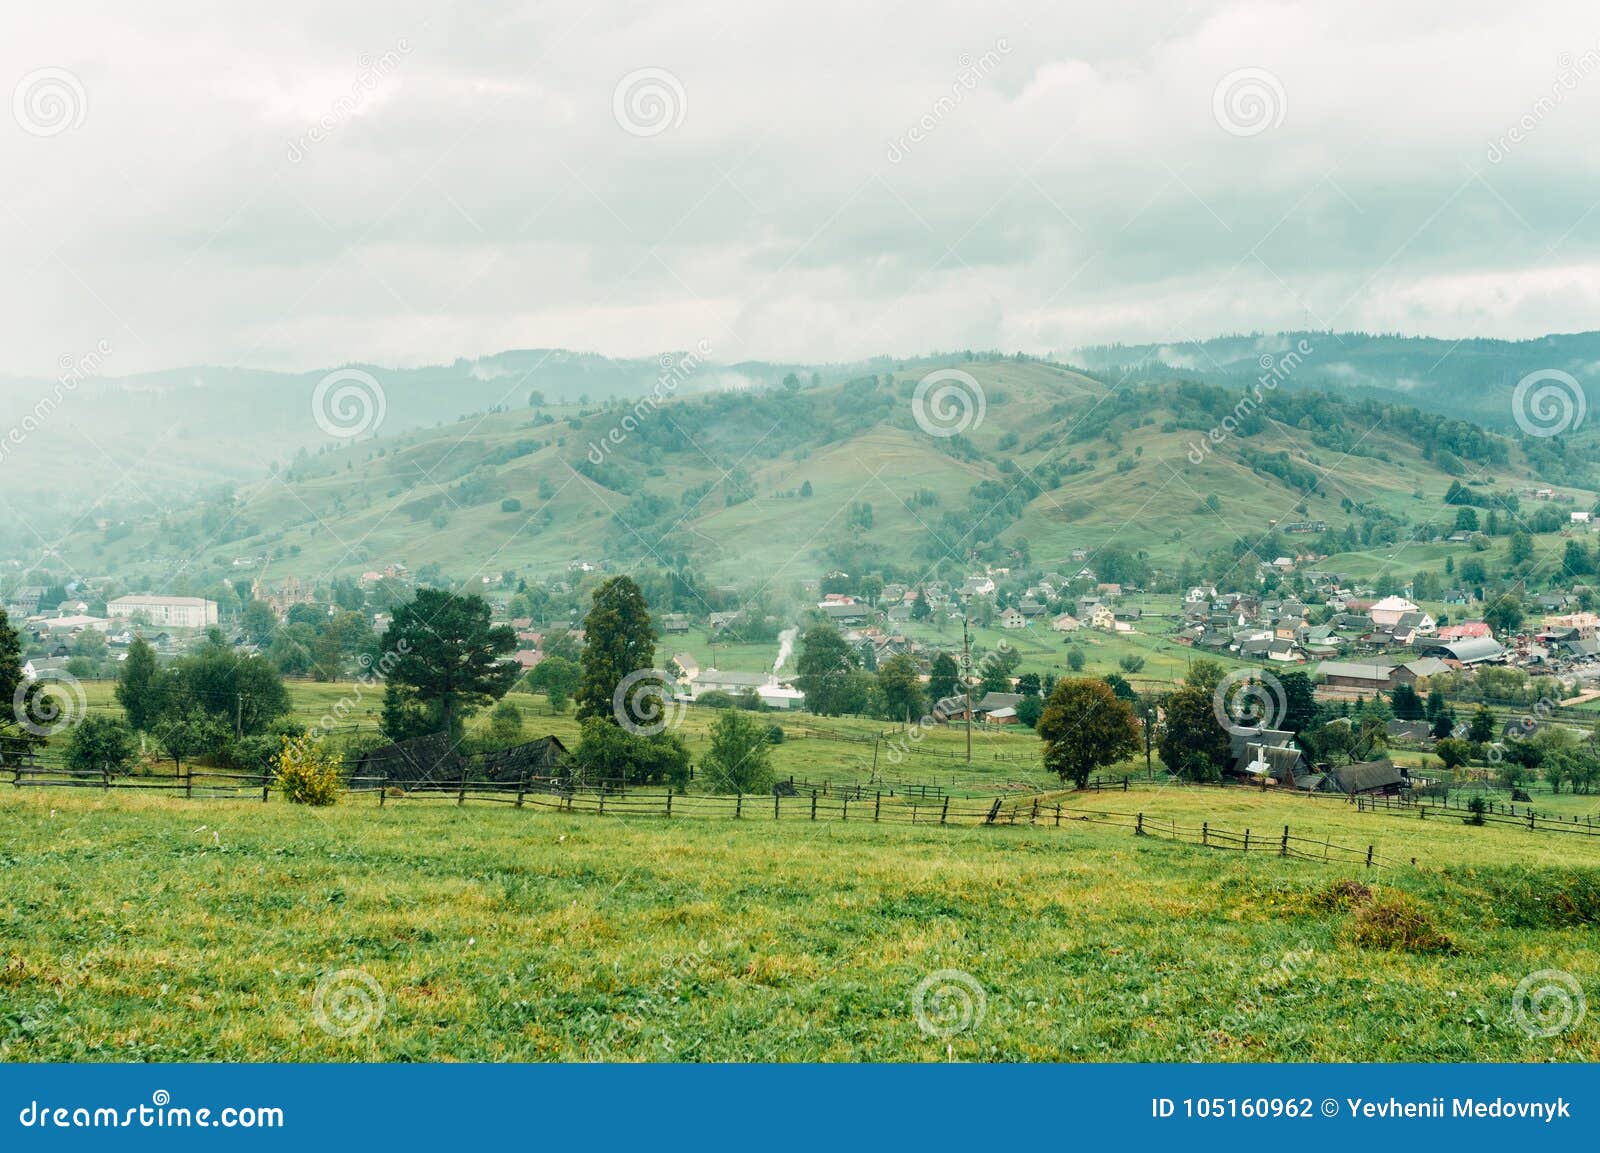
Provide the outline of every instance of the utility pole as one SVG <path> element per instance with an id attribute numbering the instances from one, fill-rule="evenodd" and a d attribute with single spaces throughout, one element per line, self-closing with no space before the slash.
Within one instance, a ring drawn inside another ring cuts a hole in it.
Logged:
<path id="1" fill-rule="evenodd" d="M 236 739 L 242 739 L 242 719 L 243 693 L 241 691 L 236 693 L 236 716 L 235 733 Z"/>
<path id="2" fill-rule="evenodd" d="M 971 673 L 970 646 L 967 620 L 963 615 L 963 660 L 962 664 L 966 719 L 966 762 L 970 765 L 972 758 L 972 732 L 973 718 L 971 696 Z"/>

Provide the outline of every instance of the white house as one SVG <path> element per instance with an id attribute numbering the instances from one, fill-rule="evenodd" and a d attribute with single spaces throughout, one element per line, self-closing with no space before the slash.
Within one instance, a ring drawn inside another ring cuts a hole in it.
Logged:
<path id="1" fill-rule="evenodd" d="M 1393 627 L 1406 614 L 1419 612 L 1419 606 L 1404 597 L 1396 596 L 1388 596 L 1377 602 L 1369 610 L 1368 615 L 1375 624 L 1381 627 Z"/>
<path id="2" fill-rule="evenodd" d="M 1012 607 L 1005 610 L 998 618 L 1000 626 L 1005 629 L 1020 629 L 1026 627 L 1028 623 L 1027 617 L 1016 607 Z"/>

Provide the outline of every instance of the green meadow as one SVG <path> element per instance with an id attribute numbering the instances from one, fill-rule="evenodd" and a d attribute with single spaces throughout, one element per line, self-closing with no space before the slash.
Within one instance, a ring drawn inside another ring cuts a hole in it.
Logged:
<path id="1" fill-rule="evenodd" d="M 352 797 L 327 810 L 248 801 L 190 801 L 118 791 L 29 789 L 0 791 L 0 1056 L 7 1060 L 893 1060 L 1595 1060 L 1600 1034 L 1592 1017 L 1534 1017 L 1527 980 L 1599 989 L 1600 845 L 1581 837 L 1356 813 L 1341 802 L 1141 784 L 1126 793 L 1066 794 L 1063 826 L 938 827 L 695 816 L 632 819 L 497 805 Z M 1201 848 L 1088 818 L 1095 809 L 1194 823 L 1323 837 L 1417 864 L 1378 869 Z"/>

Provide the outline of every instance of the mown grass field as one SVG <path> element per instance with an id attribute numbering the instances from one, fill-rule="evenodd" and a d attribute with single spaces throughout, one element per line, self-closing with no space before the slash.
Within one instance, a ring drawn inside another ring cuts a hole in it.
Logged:
<path id="1" fill-rule="evenodd" d="M 376 805 L 370 795 L 327 809 L 63 790 L 0 792 L 0 1056 L 7 1060 L 1592 1060 L 1600 1058 L 1600 1030 L 1591 1016 L 1548 1038 L 1529 1034 L 1513 1008 L 1527 974 L 1559 969 L 1593 997 L 1600 986 L 1600 956 L 1593 948 L 1600 846 L 1579 838 L 1356 814 L 1345 805 L 1237 791 L 1147 787 L 1074 799 L 1069 804 L 1276 831 L 1281 825 L 1419 860 L 1418 866 L 1376 870 L 1193 847 L 1084 820 L 1053 827 L 944 828 L 700 818 L 633 820 L 431 800 Z M 1354 879 L 1372 887 L 1376 903 L 1404 896 L 1447 941 L 1408 950 L 1358 944 L 1363 905 L 1341 906 L 1335 886 Z M 916 1018 L 917 987 L 930 979 L 935 988 L 981 990 L 982 1012 L 959 1016 L 959 997 L 929 1000 L 931 1033 Z"/>

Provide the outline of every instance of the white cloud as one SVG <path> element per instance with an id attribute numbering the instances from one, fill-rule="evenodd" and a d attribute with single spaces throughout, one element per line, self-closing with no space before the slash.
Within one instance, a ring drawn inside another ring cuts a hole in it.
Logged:
<path id="1" fill-rule="evenodd" d="M 1590 327 L 1600 295 L 1600 212 L 1591 213 L 1600 73 L 1582 70 L 1600 40 L 1600 12 L 1575 0 L 1516 10 L 1484 0 L 1407 5 L 1138 2 L 1121 6 L 931 3 L 894 11 L 838 2 L 758 15 L 724 0 L 665 10 L 627 4 L 314 6 L 301 0 L 258 12 L 179 3 L 158 19 L 118 5 L 24 11 L 0 48 L 0 74 L 10 83 L 43 66 L 71 69 L 88 96 L 83 125 L 46 138 L 4 125 L 0 228 L 12 271 L 0 288 L 5 368 L 40 373 L 105 337 L 116 339 L 119 372 L 196 362 L 306 368 L 354 360 L 411 364 L 544 345 L 637 356 L 711 339 L 720 358 L 831 359 L 972 345 L 1044 351 L 1109 340 L 1175 342 L 1222 332 L 1309 326 L 1511 336 Z M 670 70 L 685 93 L 682 125 L 650 138 L 626 133 L 613 118 L 613 89 L 622 75 L 645 66 Z M 1251 136 L 1231 135 L 1213 117 L 1217 81 L 1241 68 L 1268 69 L 1282 85 L 1282 123 Z M 932 114 L 934 126 L 892 163 L 885 149 Z M 1533 126 L 1491 163 L 1490 146 L 1538 109 Z M 289 147 L 330 112 L 334 123 L 293 162 Z M 956 102 L 946 99 L 986 52 L 994 61 Z M 1543 101 L 1568 73 L 1559 103 Z"/>

